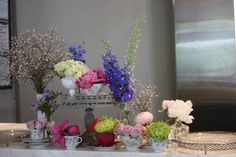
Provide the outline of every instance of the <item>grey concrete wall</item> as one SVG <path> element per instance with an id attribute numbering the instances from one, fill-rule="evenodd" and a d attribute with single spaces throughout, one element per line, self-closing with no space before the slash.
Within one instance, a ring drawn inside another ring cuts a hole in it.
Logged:
<path id="1" fill-rule="evenodd" d="M 154 100 L 153 107 L 153 112 L 158 120 L 163 118 L 163 114 L 157 113 L 163 99 L 173 98 L 175 95 L 175 66 L 173 38 L 172 5 L 172 0 L 16 0 L 17 28 L 18 33 L 26 28 L 29 29 L 35 29 L 42 32 L 47 30 L 48 27 L 56 27 L 64 38 L 69 44 L 79 41 L 85 41 L 85 45 L 88 51 L 86 56 L 88 65 L 91 69 L 97 66 L 102 66 L 101 56 L 103 47 L 99 39 L 106 38 L 112 43 L 114 52 L 116 53 L 121 63 L 124 61 L 123 57 L 127 48 L 128 41 L 131 25 L 135 18 L 141 15 L 147 15 L 147 21 L 142 30 L 142 39 L 140 43 L 140 47 L 136 59 L 136 65 L 135 74 L 137 78 L 141 80 L 143 84 L 152 84 L 157 86 L 159 97 Z M 35 96 L 34 92 L 31 85 L 21 86 L 19 91 L 20 105 L 20 119 L 23 123 L 37 115 L 30 110 L 30 106 Z M 66 108 L 62 107 L 54 116 L 57 122 L 67 119 L 74 123 L 80 123 L 82 125 L 83 109 L 77 108 Z M 118 108 L 114 107 L 110 108 L 96 109 L 96 117 L 102 114 L 117 115 Z M 66 92 L 57 78 L 49 84 L 48 88 L 61 91 Z"/>

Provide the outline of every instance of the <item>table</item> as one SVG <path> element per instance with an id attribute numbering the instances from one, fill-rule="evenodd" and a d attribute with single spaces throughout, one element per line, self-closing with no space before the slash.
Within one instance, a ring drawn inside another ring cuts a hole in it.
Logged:
<path id="1" fill-rule="evenodd" d="M 226 155 L 222 154 L 206 154 L 208 155 L 200 154 L 187 154 L 171 152 L 171 153 L 166 152 L 162 153 L 157 153 L 147 149 L 148 150 L 142 150 L 137 152 L 133 151 L 128 152 L 124 150 L 110 151 L 97 151 L 93 150 L 90 148 L 86 148 L 82 147 L 75 150 L 66 150 L 58 148 L 51 148 L 40 150 L 30 149 L 26 148 L 22 145 L 18 146 L 10 147 L 8 147 L 3 148 L 2 146 L 0 149 L 0 157 L 133 157 L 184 157 L 231 157 L 236 156 L 236 151 L 235 153 Z"/>

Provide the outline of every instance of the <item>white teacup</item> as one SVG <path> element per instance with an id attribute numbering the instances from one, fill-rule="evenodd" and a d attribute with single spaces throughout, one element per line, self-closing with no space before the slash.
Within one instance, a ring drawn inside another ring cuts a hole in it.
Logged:
<path id="1" fill-rule="evenodd" d="M 82 142 L 82 138 L 77 136 L 64 136 L 65 140 L 65 143 L 66 149 L 75 149 L 77 145 L 81 143 Z"/>
<path id="2" fill-rule="evenodd" d="M 45 134 L 44 130 L 40 130 L 32 129 L 30 131 L 30 136 L 31 140 L 40 140 L 44 139 L 45 135 L 44 132 Z"/>

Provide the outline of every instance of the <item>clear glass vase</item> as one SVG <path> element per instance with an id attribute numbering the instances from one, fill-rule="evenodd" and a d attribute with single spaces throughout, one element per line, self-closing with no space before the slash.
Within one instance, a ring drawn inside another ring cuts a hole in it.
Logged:
<path id="1" fill-rule="evenodd" d="M 182 136 L 189 133 L 189 127 L 181 122 L 182 121 L 174 121 L 176 122 L 172 125 L 172 128 L 171 132 L 169 136 L 169 139 L 175 141 L 177 140 Z"/>

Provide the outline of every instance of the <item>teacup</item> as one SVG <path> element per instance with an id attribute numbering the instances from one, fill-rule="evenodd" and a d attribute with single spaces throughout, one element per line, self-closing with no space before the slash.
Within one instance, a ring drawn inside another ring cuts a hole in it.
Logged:
<path id="1" fill-rule="evenodd" d="M 30 136 L 31 140 L 35 140 L 33 141 L 37 140 L 41 140 L 44 139 L 45 135 L 44 132 L 45 134 L 44 130 L 40 130 L 32 129 L 30 131 Z"/>
<path id="2" fill-rule="evenodd" d="M 82 138 L 77 136 L 64 136 L 65 140 L 65 143 L 66 149 L 75 149 L 77 145 L 81 143 L 82 142 Z"/>

